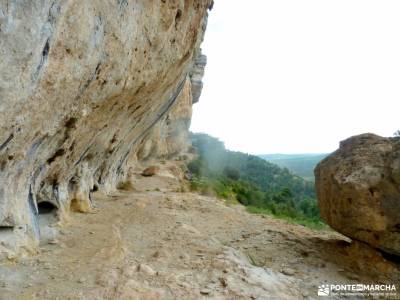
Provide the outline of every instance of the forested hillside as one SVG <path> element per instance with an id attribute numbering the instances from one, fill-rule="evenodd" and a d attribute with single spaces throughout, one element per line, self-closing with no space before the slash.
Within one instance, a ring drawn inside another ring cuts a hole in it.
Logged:
<path id="1" fill-rule="evenodd" d="M 191 134 L 192 143 L 198 154 L 198 159 L 191 162 L 188 166 L 193 175 L 191 183 L 193 188 L 203 193 L 214 193 L 220 197 L 228 199 L 235 199 L 244 205 L 248 206 L 252 212 L 262 211 L 283 217 L 288 217 L 299 221 L 306 220 L 319 223 L 319 216 L 315 196 L 314 184 L 305 180 L 299 176 L 293 174 L 287 169 L 268 162 L 256 156 L 243 153 L 226 150 L 223 142 L 206 134 Z"/>

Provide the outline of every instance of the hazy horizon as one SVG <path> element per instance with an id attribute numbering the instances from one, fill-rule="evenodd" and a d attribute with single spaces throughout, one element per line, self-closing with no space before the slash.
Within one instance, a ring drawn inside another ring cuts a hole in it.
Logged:
<path id="1" fill-rule="evenodd" d="M 210 14 L 207 32 L 202 48 L 208 59 L 204 81 L 204 90 L 199 103 L 195 104 L 191 130 L 195 132 L 204 132 L 223 140 L 228 149 L 255 154 L 283 154 L 328 153 L 337 149 L 340 141 L 354 135 L 369 132 L 384 136 L 392 136 L 400 127 L 398 120 L 400 100 L 400 41 L 397 37 L 400 29 L 400 3 L 395 1 L 346 0 L 330 1 L 309 0 L 301 1 L 290 0 L 276 1 L 249 0 L 244 3 L 238 0 L 218 0 Z"/>

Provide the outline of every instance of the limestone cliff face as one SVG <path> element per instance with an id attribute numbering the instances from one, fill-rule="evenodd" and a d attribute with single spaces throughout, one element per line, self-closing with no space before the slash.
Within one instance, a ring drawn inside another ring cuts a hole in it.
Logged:
<path id="1" fill-rule="evenodd" d="M 203 0 L 171 0 L 167 1 L 129 0 L 107 1 L 71 0 L 49 0 L 15 1 L 0 2 L 0 252 L 8 254 L 22 250 L 30 251 L 35 248 L 40 238 L 38 222 L 40 203 L 52 203 L 58 210 L 58 216 L 63 217 L 72 209 L 84 212 L 91 208 L 90 191 L 97 189 L 109 192 L 125 180 L 130 163 L 154 155 L 167 155 L 178 152 L 185 144 L 186 131 L 190 123 L 192 96 L 192 76 L 196 58 L 201 57 L 200 48 L 207 20 L 207 10 L 213 1 Z M 193 82 L 199 86 L 199 76 Z"/>
<path id="2" fill-rule="evenodd" d="M 207 57 L 204 55 L 201 55 L 197 56 L 193 67 L 190 73 L 190 76 L 192 84 L 193 103 L 194 103 L 198 102 L 202 91 L 203 85 L 202 79 L 204 75 L 205 65 L 206 67 L 207 61 Z"/>
<path id="3" fill-rule="evenodd" d="M 393 254 L 400 255 L 400 140 L 395 138 L 383 138 L 369 133 L 351 138 L 342 142 L 339 149 L 319 164 L 315 170 L 316 180 L 316 187 L 320 210 L 322 218 L 332 227 L 338 231 L 350 237 L 367 243 L 374 247 Z"/>

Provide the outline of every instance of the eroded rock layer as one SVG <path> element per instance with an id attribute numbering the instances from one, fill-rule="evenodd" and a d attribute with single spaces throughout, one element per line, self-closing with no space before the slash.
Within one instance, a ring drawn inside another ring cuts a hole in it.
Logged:
<path id="1" fill-rule="evenodd" d="M 367 243 L 386 252 L 400 255 L 400 140 L 396 138 L 385 138 L 370 134 L 366 134 L 350 138 L 342 142 L 339 149 L 319 164 L 315 169 L 317 195 L 322 218 L 334 229 L 350 237 Z"/>
<path id="2" fill-rule="evenodd" d="M 32 251 L 37 245 L 41 235 L 38 223 L 41 202 L 56 208 L 60 217 L 65 217 L 70 209 L 84 212 L 91 209 L 90 191 L 99 189 L 110 191 L 125 180 L 131 163 L 152 155 L 167 155 L 177 152 L 185 143 L 185 135 L 190 122 L 192 96 L 190 79 L 196 57 L 201 55 L 199 47 L 204 33 L 210 0 L 172 0 L 164 1 L 130 0 L 107 1 L 57 0 L 11 1 L 0 2 L 0 249 L 0 253 L 11 255 L 21 250 Z"/>

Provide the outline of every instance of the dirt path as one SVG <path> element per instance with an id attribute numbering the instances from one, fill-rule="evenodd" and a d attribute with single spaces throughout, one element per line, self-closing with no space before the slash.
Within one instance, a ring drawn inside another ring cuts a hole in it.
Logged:
<path id="1" fill-rule="evenodd" d="M 380 253 L 372 252 L 360 244 L 351 245 L 341 236 L 330 231 L 315 231 L 272 218 L 250 215 L 239 206 L 230 207 L 218 199 L 180 191 L 182 185 L 172 174 L 165 172 L 159 176 L 149 177 L 133 176 L 134 191 L 121 191 L 107 197 L 98 193 L 92 196 L 96 207 L 91 214 L 73 214 L 69 223 L 61 229 L 61 234 L 57 239 L 43 244 L 40 255 L 0 266 L 0 299 L 208 299 L 315 299 L 318 285 L 326 283 L 397 283 L 399 279 L 399 268 L 381 258 Z"/>

